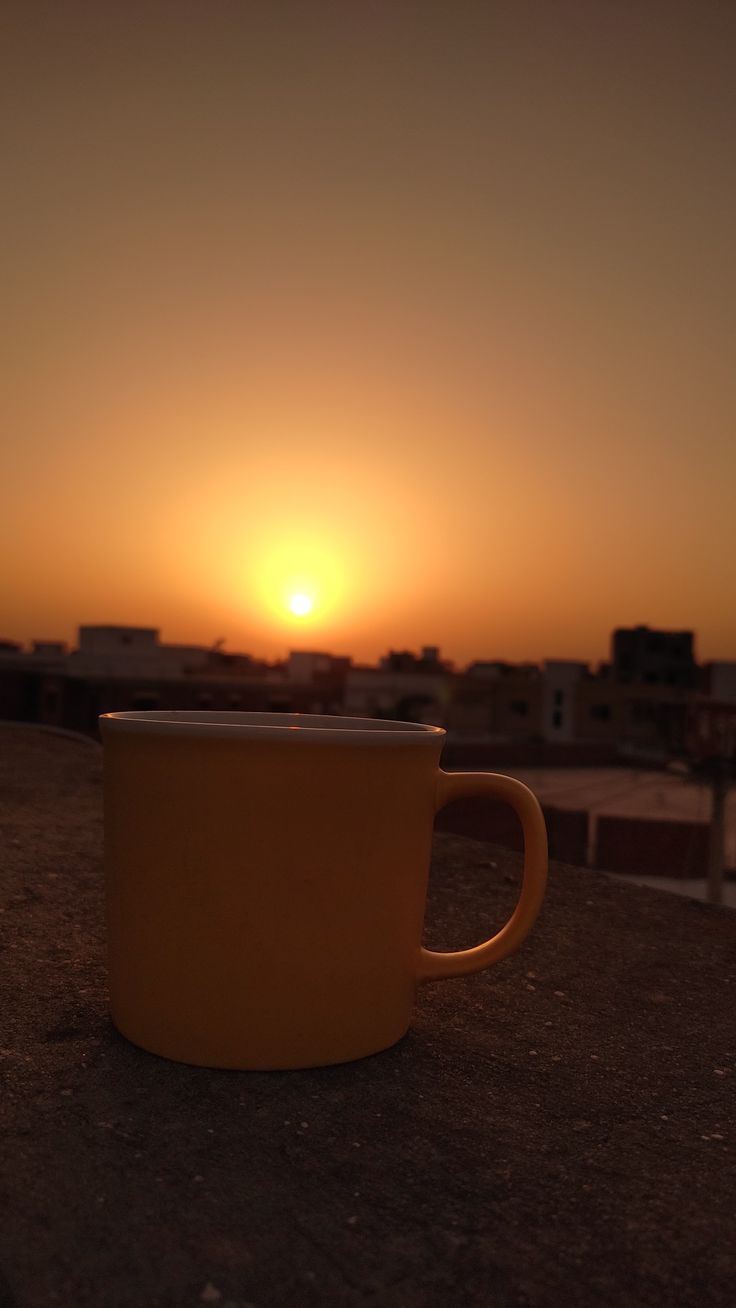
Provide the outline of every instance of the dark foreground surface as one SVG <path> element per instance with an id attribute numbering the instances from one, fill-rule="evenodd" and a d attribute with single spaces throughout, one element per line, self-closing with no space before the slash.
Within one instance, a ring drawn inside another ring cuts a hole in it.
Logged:
<path id="1" fill-rule="evenodd" d="M 540 1306 L 695 1308 L 736 1303 L 736 1193 L 732 1128 L 736 1049 L 734 913 L 611 881 L 602 875 L 554 865 L 544 914 L 523 952 L 482 975 L 423 988 L 409 1038 L 389 1052 L 356 1064 L 318 1071 L 267 1074 L 216 1072 L 175 1065 L 139 1051 L 116 1034 L 107 1018 L 101 908 L 100 756 L 94 746 L 20 728 L 0 728 L 0 969 L 2 1069 L 0 1191 L 0 1308 L 61 1304 L 66 1308 L 233 1308 L 316 1305 Z M 426 942 L 436 947 L 468 946 L 502 922 L 512 903 L 519 863 L 516 855 L 446 835 L 437 839 Z"/>

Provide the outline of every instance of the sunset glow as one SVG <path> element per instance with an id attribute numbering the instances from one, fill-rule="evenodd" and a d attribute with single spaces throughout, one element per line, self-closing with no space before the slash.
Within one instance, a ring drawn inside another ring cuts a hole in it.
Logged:
<path id="1" fill-rule="evenodd" d="M 733 139 L 732 6 L 611 6 L 610 22 L 581 21 L 573 6 L 478 6 L 400 6 L 327 6 L 319 23 L 308 5 L 146 7 L 72 5 L 13 8 L 6 27 L 9 141 L 3 247 L 7 259 L 3 474 L 0 480 L 0 551 L 5 559 L 0 638 L 74 640 L 78 623 L 113 622 L 161 627 L 172 642 L 213 642 L 275 659 L 299 642 L 371 662 L 385 651 L 438 643 L 450 659 L 605 658 L 612 626 L 645 623 L 667 630 L 695 628 L 700 658 L 736 658 L 732 575 L 736 454 L 732 360 L 734 185 L 728 143 Z"/>

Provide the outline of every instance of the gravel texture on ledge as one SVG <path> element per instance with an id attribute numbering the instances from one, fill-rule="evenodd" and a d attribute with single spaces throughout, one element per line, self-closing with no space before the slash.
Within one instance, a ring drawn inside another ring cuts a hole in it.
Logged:
<path id="1" fill-rule="evenodd" d="M 258 1074 L 195 1070 L 145 1054 L 118 1036 L 107 1018 L 101 870 L 101 754 L 91 743 L 18 727 L 0 729 L 0 1052 L 2 1059 L 0 1194 L 0 1308 L 200 1308 L 306 1308 L 329 1305 L 607 1308 L 703 1308 L 733 1304 L 736 1268 L 733 1112 L 736 1059 L 736 920 L 733 913 L 555 864 L 542 917 L 522 952 L 482 975 L 421 988 L 411 1034 L 393 1050 L 351 1065 L 301 1072 Z M 505 919 L 515 897 L 520 858 L 503 850 L 447 835 L 436 838 L 426 943 L 451 948 L 475 943 Z"/>

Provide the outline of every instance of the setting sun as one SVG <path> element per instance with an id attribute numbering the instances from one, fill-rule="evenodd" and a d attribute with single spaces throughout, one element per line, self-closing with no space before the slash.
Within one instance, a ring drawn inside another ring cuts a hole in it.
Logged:
<path id="1" fill-rule="evenodd" d="M 290 610 L 295 616 L 302 617 L 307 615 L 313 610 L 313 601 L 310 596 L 303 593 L 297 593 L 290 596 L 288 602 L 288 606 Z"/>
<path id="2" fill-rule="evenodd" d="M 354 579 L 362 575 L 354 558 L 348 533 L 321 526 L 318 531 L 309 523 L 298 521 L 296 513 L 290 513 L 291 522 L 284 517 L 271 524 L 251 517 L 247 545 L 248 560 L 243 560 L 245 540 L 237 547 L 234 536 L 231 554 L 237 568 L 237 583 L 241 588 L 245 582 L 250 600 L 264 627 L 270 631 L 277 647 L 294 639 L 295 627 L 308 628 L 322 640 L 334 637 L 336 614 L 344 620 L 349 612 L 347 579 L 350 572 Z"/>

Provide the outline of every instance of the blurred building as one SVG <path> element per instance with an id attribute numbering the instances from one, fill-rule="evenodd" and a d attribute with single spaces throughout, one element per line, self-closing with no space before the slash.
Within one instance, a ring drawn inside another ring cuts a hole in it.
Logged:
<path id="1" fill-rule="evenodd" d="M 420 654 L 416 655 L 411 651 L 397 651 L 391 650 L 379 660 L 379 666 L 381 670 L 391 672 L 413 672 L 425 674 L 440 675 L 451 671 L 451 663 L 441 660 L 439 646 L 422 646 Z"/>
<path id="2" fill-rule="evenodd" d="M 612 674 L 618 681 L 628 684 L 667 685 L 690 689 L 695 688 L 697 680 L 697 668 L 694 656 L 694 637 L 691 631 L 671 632 L 653 629 L 646 626 L 639 626 L 629 629 L 621 628 L 614 630 L 612 638 Z"/>
<path id="3" fill-rule="evenodd" d="M 254 660 L 249 655 L 225 652 L 218 643 L 212 647 L 162 644 L 157 628 L 110 626 L 80 626 L 77 647 L 69 652 L 62 641 L 34 641 L 30 651 L 0 645 L 0 717 L 56 725 L 84 732 L 96 732 L 98 714 L 108 711 L 170 709 L 279 709 L 294 706 L 310 711 L 312 688 L 293 687 L 284 695 L 285 669 Z"/>
<path id="4" fill-rule="evenodd" d="M 595 672 L 583 661 L 546 659 L 541 665 L 513 665 L 496 660 L 471 663 L 464 674 L 454 677 L 446 724 L 456 739 L 481 739 L 553 746 L 596 745 L 654 755 L 680 752 L 685 748 L 689 707 L 694 700 L 697 669 L 690 661 L 693 638 L 656 648 L 642 643 L 641 632 L 656 636 L 645 628 L 637 631 L 630 659 L 626 640 L 614 642 L 614 661 L 602 664 Z"/>
<path id="5" fill-rule="evenodd" d="M 607 676 L 591 676 L 580 681 L 575 689 L 574 716 L 574 738 L 579 740 L 614 743 L 632 749 L 663 754 L 681 751 L 685 746 L 689 707 L 694 698 L 694 691 L 676 686 L 621 682 Z"/>
<path id="6" fill-rule="evenodd" d="M 343 656 L 334 656 L 328 653 L 309 651 L 290 651 L 285 669 L 287 687 L 293 690 L 300 687 L 303 694 L 311 695 L 312 711 L 327 714 L 339 714 L 343 712 L 346 679 L 351 667 L 351 658 Z"/>
<path id="7" fill-rule="evenodd" d="M 206 669 L 214 649 L 208 647 L 168 644 L 161 643 L 159 630 L 155 628 L 109 625 L 81 625 L 78 632 L 78 647 L 69 655 L 69 670 L 76 675 L 112 676 L 147 675 L 175 675 Z"/>
<path id="8" fill-rule="evenodd" d="M 391 651 L 381 659 L 378 666 L 351 666 L 347 671 L 344 684 L 343 710 L 346 715 L 379 718 L 387 718 L 444 725 L 449 701 L 452 673 L 449 666 L 440 659 L 438 646 L 424 646 L 419 656 L 407 651 Z"/>
<path id="9" fill-rule="evenodd" d="M 692 632 L 659 632 L 645 627 L 617 630 L 612 636 L 612 658 L 593 672 L 586 662 L 549 659 L 540 664 L 482 659 L 457 672 L 434 645 L 418 651 L 391 650 L 374 666 L 354 666 L 349 658 L 317 650 L 292 650 L 284 662 L 266 663 L 245 653 L 225 651 L 222 640 L 207 646 L 164 643 L 157 628 L 112 625 L 80 626 L 77 647 L 71 650 L 61 641 L 37 638 L 28 650 L 11 640 L 0 640 L 0 718 L 50 723 L 94 733 L 100 712 L 130 709 L 194 709 L 305 712 L 402 719 L 446 726 L 451 747 L 506 743 L 510 750 L 571 759 L 576 751 L 630 752 L 655 757 L 687 752 L 693 733 L 710 731 L 708 715 L 718 709 L 720 723 L 729 705 L 736 706 L 736 662 L 712 662 L 699 669 L 694 661 Z"/>
<path id="10" fill-rule="evenodd" d="M 542 734 L 546 740 L 571 741 L 576 737 L 576 720 L 575 705 L 578 686 L 589 673 L 589 664 L 567 660 L 545 660 L 543 667 L 543 683 Z"/>
<path id="11" fill-rule="evenodd" d="M 503 662 L 482 661 L 471 664 L 464 674 L 458 674 L 452 678 L 449 702 L 444 723 L 455 739 L 530 742 L 540 740 L 542 731 L 542 712 L 544 689 L 540 668 L 536 665 L 515 665 Z"/>

